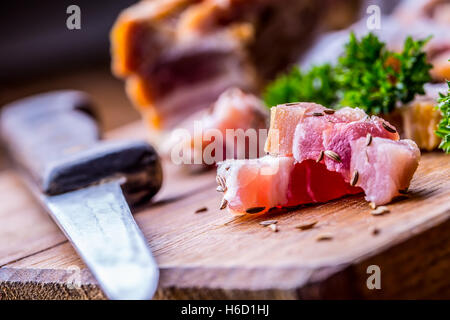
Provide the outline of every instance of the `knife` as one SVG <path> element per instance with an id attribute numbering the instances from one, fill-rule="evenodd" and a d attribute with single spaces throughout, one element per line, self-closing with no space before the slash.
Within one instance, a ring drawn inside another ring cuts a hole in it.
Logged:
<path id="1" fill-rule="evenodd" d="M 137 141 L 123 141 L 103 142 L 99 141 L 99 130 L 89 97 L 81 92 L 65 90 L 52 92 L 29 97 L 6 105 L 2 110 L 0 117 L 0 129 L 1 137 L 8 149 L 13 161 L 24 175 L 26 183 L 64 233 L 92 273 L 109 299 L 150 299 L 155 294 L 159 277 L 159 270 L 146 241 L 133 218 L 128 205 L 135 205 L 149 200 L 160 189 L 162 182 L 162 171 L 159 157 L 153 147 L 145 142 Z"/>

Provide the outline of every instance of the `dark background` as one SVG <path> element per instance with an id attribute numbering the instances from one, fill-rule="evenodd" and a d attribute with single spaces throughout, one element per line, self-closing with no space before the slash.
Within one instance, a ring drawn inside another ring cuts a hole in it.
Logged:
<path id="1" fill-rule="evenodd" d="M 13 1 L 4 1 L 0 13 L 0 28 L 1 32 L 0 41 L 0 81 L 9 82 L 53 72 L 60 69 L 85 67 L 100 62 L 107 61 L 109 56 L 109 32 L 116 18 L 122 9 L 137 1 L 133 0 L 61 0 L 51 1 L 47 0 L 39 1 L 15 0 Z M 66 12 L 67 7 L 73 4 L 78 5 L 81 9 L 81 30 L 69 30 L 66 26 L 66 19 L 70 16 Z"/>
<path id="2" fill-rule="evenodd" d="M 109 33 L 114 21 L 122 10 L 137 0 L 27 0 L 15 0 L 13 1 L 2 1 L 0 12 L 0 106 L 17 99 L 34 94 L 52 90 L 65 89 L 76 89 L 89 93 L 97 107 L 104 130 L 108 130 L 140 118 L 125 95 L 123 82 L 112 75 L 110 70 Z M 69 16 L 66 12 L 68 5 L 77 4 L 81 10 L 81 30 L 69 30 L 66 25 L 66 21 Z"/>

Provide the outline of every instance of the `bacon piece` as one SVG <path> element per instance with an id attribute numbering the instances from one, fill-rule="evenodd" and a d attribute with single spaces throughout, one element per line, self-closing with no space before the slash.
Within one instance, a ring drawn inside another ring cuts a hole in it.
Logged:
<path id="1" fill-rule="evenodd" d="M 218 174 L 224 178 L 226 185 L 225 198 L 228 202 L 230 211 L 236 213 L 245 213 L 249 208 L 264 207 L 263 212 L 278 206 L 294 206 L 307 203 L 324 202 L 344 196 L 364 191 L 367 200 L 379 205 L 388 203 L 403 190 L 407 189 L 419 162 L 420 152 L 416 144 L 410 140 L 400 140 L 395 128 L 383 119 L 374 116 L 368 117 L 361 109 L 344 108 L 334 112 L 317 104 L 306 103 L 280 105 L 272 108 L 271 124 L 265 150 L 271 154 L 258 159 L 248 160 L 227 160 L 219 165 Z"/>
<path id="2" fill-rule="evenodd" d="M 220 95 L 218 99 L 209 109 L 200 111 L 188 118 L 175 130 L 171 134 L 168 140 L 164 143 L 163 154 L 171 155 L 187 151 L 190 155 L 187 160 L 191 163 L 210 165 L 228 158 L 255 158 L 263 154 L 263 142 L 267 135 L 267 128 L 268 112 L 261 100 L 252 94 L 244 92 L 237 88 L 231 88 Z M 216 137 L 220 138 L 223 152 L 219 155 L 214 153 L 210 154 L 209 150 L 213 151 Z"/>
<path id="3" fill-rule="evenodd" d="M 209 107 L 225 89 L 235 86 L 247 91 L 258 91 L 266 81 L 295 61 L 313 36 L 325 12 L 327 0 L 156 0 L 140 2 L 123 11 L 117 20 L 111 32 L 112 54 L 112 69 L 117 76 L 126 78 L 127 93 L 153 129 L 172 128 L 192 112 Z"/>

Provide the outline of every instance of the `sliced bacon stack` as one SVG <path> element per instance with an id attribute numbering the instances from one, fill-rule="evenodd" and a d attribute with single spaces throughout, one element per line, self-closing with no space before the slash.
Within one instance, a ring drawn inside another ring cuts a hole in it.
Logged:
<path id="1" fill-rule="evenodd" d="M 119 16 L 111 32 L 112 69 L 116 75 L 126 79 L 126 88 L 128 94 L 152 129 L 171 129 L 192 112 L 209 107 L 223 91 L 234 86 L 249 91 L 257 92 L 265 82 L 296 61 L 300 54 L 312 39 L 326 16 L 329 2 L 333 4 L 334 10 L 347 5 L 348 1 L 338 0 L 155 0 L 151 1 L 141 1 L 126 9 Z"/>
<path id="2" fill-rule="evenodd" d="M 379 205 L 387 203 L 407 189 L 419 162 L 420 152 L 416 144 L 410 140 L 399 140 L 399 136 L 394 127 L 384 120 L 375 116 L 369 117 L 360 109 L 345 108 L 335 111 L 313 103 L 283 104 L 271 109 L 271 123 L 265 150 L 270 154 L 262 158 L 250 160 L 228 160 L 220 164 L 218 170 L 219 181 L 223 181 L 225 193 L 224 197 L 230 211 L 235 213 L 256 212 L 264 212 L 273 207 L 294 206 L 307 203 L 324 202 L 347 195 L 364 191 L 367 200 Z"/>

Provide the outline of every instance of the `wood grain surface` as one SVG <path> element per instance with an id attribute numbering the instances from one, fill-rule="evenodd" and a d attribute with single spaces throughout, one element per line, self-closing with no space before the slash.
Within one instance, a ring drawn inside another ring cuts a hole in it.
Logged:
<path id="1" fill-rule="evenodd" d="M 373 216 L 362 195 L 348 197 L 324 204 L 310 205 L 291 211 L 282 211 L 260 216 L 233 217 L 224 210 L 219 211 L 220 194 L 215 191 L 215 170 L 198 174 L 189 174 L 180 168 L 164 162 L 164 186 L 152 203 L 134 210 L 136 220 L 145 235 L 161 269 L 161 278 L 155 299 L 198 299 L 202 298 L 233 299 L 267 298 L 271 299 L 340 298 L 450 298 L 450 167 L 449 156 L 437 152 L 423 154 L 419 168 L 414 177 L 408 196 L 389 204 L 390 213 L 380 216 Z M 48 216 L 37 204 L 13 171 L 5 170 L 0 175 L 0 292 L 1 299 L 105 299 L 94 279 L 65 238 Z M 140 123 L 134 123 L 109 133 L 107 138 L 144 137 L 145 131 Z M 368 276 L 367 267 L 371 265 L 379 265 L 381 272 L 381 290 L 368 290 L 366 283 Z M 76 268 L 80 268 L 81 288 L 68 287 Z M 274 232 L 258 223 L 270 219 L 277 219 L 279 231 Z M 295 227 L 309 221 L 318 221 L 314 228 L 302 231 Z M 316 241 L 321 233 L 331 234 L 332 240 Z M 207 211 L 195 213 L 200 207 L 206 207 Z M 379 234 L 372 233 L 375 226 Z"/>

